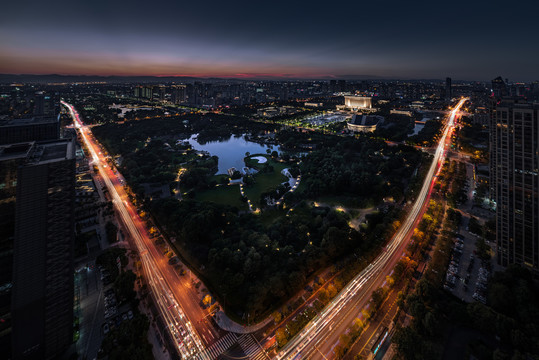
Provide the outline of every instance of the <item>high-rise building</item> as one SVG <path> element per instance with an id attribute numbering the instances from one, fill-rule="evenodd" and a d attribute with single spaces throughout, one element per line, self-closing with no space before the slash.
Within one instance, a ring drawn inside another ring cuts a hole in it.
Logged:
<path id="1" fill-rule="evenodd" d="M 176 104 L 180 104 L 185 102 L 187 97 L 186 89 L 186 85 L 172 85 L 171 88 L 171 99 L 172 103 Z"/>
<path id="2" fill-rule="evenodd" d="M 57 111 L 56 107 L 58 103 L 54 97 L 49 94 L 42 92 L 44 91 L 40 91 L 35 93 L 34 100 L 34 109 L 33 114 L 36 116 L 48 116 L 52 117 L 56 115 Z"/>
<path id="3" fill-rule="evenodd" d="M 159 85 L 154 88 L 154 98 L 158 98 L 159 100 L 164 101 L 166 97 L 166 87 L 163 85 Z"/>
<path id="4" fill-rule="evenodd" d="M 11 331 L 12 327 L 11 304 L 13 281 L 13 254 L 15 219 L 15 211 L 18 168 L 25 163 L 33 147 L 33 143 L 24 143 L 22 144 L 0 145 L 0 320 L 0 349 L 8 356 L 11 352 Z"/>
<path id="5" fill-rule="evenodd" d="M 535 273 L 539 273 L 539 105 L 511 100 L 503 100 L 496 104 L 492 112 L 490 131 L 491 188 L 493 192 L 492 197 L 496 202 L 496 222 L 497 252 L 498 262 L 504 266 L 516 263 L 524 265 L 532 269 Z"/>
<path id="6" fill-rule="evenodd" d="M 144 86 L 143 91 L 141 96 L 144 98 L 151 100 L 153 99 L 154 93 L 154 86 L 150 85 L 146 86 Z"/>
<path id="7" fill-rule="evenodd" d="M 452 98 L 452 79 L 449 77 L 446 78 L 445 89 L 445 96 L 446 100 L 451 100 Z"/>
<path id="8" fill-rule="evenodd" d="M 509 95 L 508 88 L 506 83 L 501 76 L 498 76 L 498 77 L 494 79 L 491 81 L 491 85 L 494 97 L 497 98 L 501 98 Z"/>
<path id="9" fill-rule="evenodd" d="M 18 168 L 17 175 L 15 226 L 13 257 L 12 331 L 13 359 L 49 359 L 58 358 L 72 344 L 73 334 L 73 252 L 74 230 L 75 180 L 75 145 L 72 140 L 62 139 L 47 142 L 27 144 L 31 147 L 27 153 L 25 163 Z"/>
<path id="10" fill-rule="evenodd" d="M 154 88 L 154 86 L 150 85 L 137 85 L 133 90 L 133 94 L 135 98 L 143 98 L 152 100 L 154 96 L 153 94 Z"/>
<path id="11" fill-rule="evenodd" d="M 137 86 L 133 89 L 133 96 L 136 98 L 141 98 L 143 95 L 143 86 L 139 86 L 141 85 Z"/>

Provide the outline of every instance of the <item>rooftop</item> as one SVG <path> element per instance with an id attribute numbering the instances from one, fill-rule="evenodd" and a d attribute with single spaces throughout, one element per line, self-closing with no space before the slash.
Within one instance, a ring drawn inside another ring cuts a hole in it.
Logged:
<path id="1" fill-rule="evenodd" d="M 383 117 L 374 115 L 359 115 L 355 114 L 350 122 L 351 123 L 355 125 L 370 126 L 375 125 L 384 120 Z"/>
<path id="2" fill-rule="evenodd" d="M 36 117 L 20 118 L 8 118 L 0 119 L 0 127 L 7 126 L 23 126 L 34 125 L 39 124 L 54 123 L 59 121 L 59 116 L 34 116 Z"/>
<path id="3" fill-rule="evenodd" d="M 40 142 L 27 142 L 3 145 L 0 145 L 0 161 L 20 159 L 28 158 L 28 162 L 34 165 L 62 160 L 75 158 L 75 147 L 74 142 L 70 139 L 61 139 L 57 140 Z"/>
<path id="4" fill-rule="evenodd" d="M 0 145 L 0 161 L 19 159 L 28 157 L 29 154 L 33 148 L 35 142 L 26 142 L 22 143 L 10 144 L 4 145 Z"/>
<path id="5" fill-rule="evenodd" d="M 61 139 L 50 141 L 37 143 L 36 148 L 33 154 L 31 154 L 31 159 L 30 161 L 34 164 L 39 164 L 75 158 L 75 147 L 74 142 L 70 139 Z"/>

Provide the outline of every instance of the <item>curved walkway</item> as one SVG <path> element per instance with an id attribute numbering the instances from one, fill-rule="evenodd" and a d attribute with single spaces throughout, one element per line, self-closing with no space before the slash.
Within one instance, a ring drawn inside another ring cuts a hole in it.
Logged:
<path id="1" fill-rule="evenodd" d="M 215 319 L 220 328 L 227 331 L 240 334 L 246 334 L 255 332 L 263 328 L 273 321 L 273 317 L 269 316 L 261 322 L 254 325 L 248 326 L 244 326 L 237 323 L 232 320 L 223 312 L 220 310 L 216 312 Z"/>
<path id="2" fill-rule="evenodd" d="M 301 175 L 300 175 L 296 178 L 293 177 L 290 173 L 288 168 L 286 168 L 281 171 L 281 173 L 289 179 L 290 189 L 281 196 L 275 203 L 278 205 L 283 201 L 285 195 L 289 192 L 294 192 L 297 188 L 299 185 L 301 179 Z"/>

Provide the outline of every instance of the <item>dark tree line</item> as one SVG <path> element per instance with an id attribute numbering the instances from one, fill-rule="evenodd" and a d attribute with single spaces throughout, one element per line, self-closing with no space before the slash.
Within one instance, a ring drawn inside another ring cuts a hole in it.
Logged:
<path id="1" fill-rule="evenodd" d="M 320 196 L 335 195 L 345 195 L 357 197 L 365 202 L 369 201 L 375 203 L 379 202 L 383 197 L 392 196 L 398 201 L 402 196 L 413 173 L 421 161 L 421 154 L 416 150 L 406 146 L 389 147 L 382 143 L 362 138 L 362 139 L 343 142 L 334 147 L 315 151 L 304 158 L 301 164 L 302 179 L 305 183 L 305 195 L 310 198 L 316 198 Z"/>

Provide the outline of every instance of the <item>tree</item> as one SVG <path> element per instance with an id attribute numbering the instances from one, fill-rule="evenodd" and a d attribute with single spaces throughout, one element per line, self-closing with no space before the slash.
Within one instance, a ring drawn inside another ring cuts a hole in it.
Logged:
<path id="1" fill-rule="evenodd" d="M 486 244 L 485 240 L 481 237 L 482 238 L 477 239 L 476 243 L 477 253 L 479 258 L 483 260 L 487 260 L 490 259 L 490 247 Z"/>
<path id="2" fill-rule="evenodd" d="M 246 186 L 250 186 L 254 184 L 255 182 L 253 177 L 251 176 L 244 176 L 243 179 L 243 181 Z"/>
<path id="3" fill-rule="evenodd" d="M 423 325 L 424 327 L 426 332 L 431 336 L 435 334 L 438 328 L 438 322 L 433 312 L 429 311 L 430 312 L 427 312 L 423 320 Z"/>
<path id="4" fill-rule="evenodd" d="M 282 315 L 280 311 L 275 311 L 272 315 L 274 319 L 274 323 L 276 324 L 279 324 L 282 318 Z"/>
<path id="5" fill-rule="evenodd" d="M 327 288 L 328 294 L 329 299 L 330 299 L 334 298 L 337 294 L 337 290 L 333 284 L 329 284 Z"/>
<path id="6" fill-rule="evenodd" d="M 136 296 L 136 292 L 134 290 L 134 283 L 136 279 L 136 275 L 130 270 L 121 273 L 119 277 L 115 280 L 115 286 L 117 293 L 118 297 L 123 300 L 128 302 L 134 300 Z"/>
<path id="7" fill-rule="evenodd" d="M 283 327 L 281 327 L 277 329 L 275 334 L 277 343 L 280 348 L 282 348 L 288 341 L 285 331 Z"/>
<path id="8" fill-rule="evenodd" d="M 381 305 L 383 302 L 385 298 L 385 289 L 382 287 L 373 291 L 371 299 L 372 299 L 373 307 L 374 309 L 378 309 Z"/>
<path id="9" fill-rule="evenodd" d="M 345 333 L 339 336 L 339 341 L 345 349 L 348 347 L 351 341 L 351 339 L 349 335 Z"/>
<path id="10" fill-rule="evenodd" d="M 397 346 L 399 353 L 406 359 L 419 359 L 421 354 L 417 351 L 422 348 L 422 339 L 413 328 L 409 326 L 404 328 L 398 327 L 392 339 L 392 340 Z"/>
<path id="11" fill-rule="evenodd" d="M 236 172 L 235 170 L 231 177 L 232 180 L 236 180 L 241 178 L 242 176 L 240 172 L 236 170 Z"/>
<path id="12" fill-rule="evenodd" d="M 492 359 L 495 360 L 509 360 L 509 355 L 498 348 L 493 352 L 492 357 Z"/>
<path id="13" fill-rule="evenodd" d="M 122 268 L 126 266 L 128 262 L 126 255 L 126 250 L 122 248 L 115 247 L 111 247 L 102 252 L 96 259 L 96 264 L 104 267 L 110 274 L 113 281 L 115 280 L 119 272 L 117 264 L 117 260 L 119 257 Z"/>
<path id="14" fill-rule="evenodd" d="M 209 307 L 210 306 L 212 302 L 212 298 L 211 295 L 208 294 L 207 293 L 203 299 L 203 304 L 207 307 Z"/>
<path id="15" fill-rule="evenodd" d="M 106 232 L 107 240 L 109 243 L 110 244 L 115 243 L 117 240 L 117 228 L 111 221 L 107 221 L 106 225 L 105 223 L 105 228 Z"/>
<path id="16" fill-rule="evenodd" d="M 318 298 L 324 305 L 328 303 L 330 298 L 328 294 L 328 291 L 324 288 L 320 288 Z"/>
<path id="17" fill-rule="evenodd" d="M 108 356 L 110 360 L 126 360 L 135 359 L 140 360 L 153 359 L 152 346 L 148 341 L 147 337 L 147 333 L 149 326 L 148 318 L 144 315 L 138 314 L 131 320 L 125 321 L 117 328 L 108 333 L 103 340 L 101 348 L 102 350 L 98 357 Z"/>

